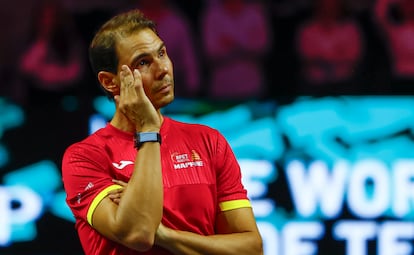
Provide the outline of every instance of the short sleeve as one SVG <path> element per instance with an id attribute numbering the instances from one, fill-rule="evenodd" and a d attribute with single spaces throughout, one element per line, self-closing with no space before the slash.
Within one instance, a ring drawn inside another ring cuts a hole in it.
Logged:
<path id="1" fill-rule="evenodd" d="M 248 199 L 247 195 L 247 191 L 244 187 L 241 180 L 241 171 L 240 167 L 230 146 L 224 137 L 218 132 L 217 141 L 217 151 L 215 163 L 217 180 L 217 187 L 218 201 L 221 212 L 222 211 L 230 210 L 245 207 L 251 207 L 250 201 Z"/>
<path id="2" fill-rule="evenodd" d="M 84 144 L 76 144 L 68 148 L 64 154 L 62 164 L 62 178 L 65 191 L 67 196 L 66 201 L 72 212 L 77 219 L 89 220 L 89 224 L 91 224 L 91 215 L 99 202 L 105 197 L 105 191 L 106 193 L 112 188 L 110 187 L 116 188 L 109 173 L 109 166 L 103 155 L 99 150 L 90 145 Z"/>

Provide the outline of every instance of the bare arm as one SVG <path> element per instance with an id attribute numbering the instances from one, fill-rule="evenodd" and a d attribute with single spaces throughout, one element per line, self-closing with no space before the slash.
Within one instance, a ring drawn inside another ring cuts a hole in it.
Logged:
<path id="1" fill-rule="evenodd" d="M 198 254 L 203 255 L 214 254 L 229 255 L 258 255 L 263 254 L 262 244 L 262 240 L 256 225 L 255 219 L 251 208 L 241 208 L 224 212 L 218 215 L 217 228 L 218 234 L 209 236 L 205 236 L 189 232 L 170 229 L 162 225 L 158 228 L 156 239 L 156 244 L 163 247 L 176 255 L 193 255 Z"/>
<path id="2" fill-rule="evenodd" d="M 122 200 L 117 204 L 111 201 L 109 197 L 104 198 L 95 209 L 92 219 L 92 223 L 94 228 L 103 235 L 126 246 L 139 251 L 145 251 L 150 249 L 154 243 L 155 235 L 157 229 L 161 221 L 162 216 L 163 198 L 163 190 L 161 170 L 160 143 L 154 142 L 150 142 L 144 144 L 140 149 L 134 165 L 134 171 L 129 181 L 128 185 L 123 191 Z M 157 112 L 146 96 L 143 89 L 140 74 L 136 69 L 133 74 L 128 68 L 124 67 L 120 74 L 121 84 L 120 96 L 116 98 L 117 106 L 120 111 L 128 117 L 131 121 L 136 123 L 137 130 L 142 131 L 159 131 L 161 124 L 160 118 Z"/>
<path id="3" fill-rule="evenodd" d="M 220 213 L 217 218 L 215 235 L 205 236 L 190 232 L 171 229 L 160 224 L 156 235 L 155 244 L 164 248 L 176 255 L 206 255 L 210 254 L 233 255 L 263 255 L 262 239 L 258 230 L 252 209 L 250 208 L 238 208 L 240 209 L 231 210 Z M 111 192 L 108 197 L 116 204 L 120 202 L 123 197 L 124 188 L 120 188 Z M 124 187 L 128 184 L 114 179 L 114 182 Z"/>

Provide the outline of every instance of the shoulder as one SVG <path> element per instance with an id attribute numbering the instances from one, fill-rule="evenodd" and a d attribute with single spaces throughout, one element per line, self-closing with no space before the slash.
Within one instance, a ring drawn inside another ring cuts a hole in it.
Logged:
<path id="1" fill-rule="evenodd" d="M 228 146 L 228 142 L 222 133 L 218 130 L 214 128 L 207 125 L 195 123 L 187 123 L 174 120 L 170 120 L 170 126 L 168 132 L 170 134 L 174 134 L 174 138 L 181 141 L 185 141 L 189 144 L 197 144 L 201 146 L 204 146 L 210 150 L 215 151 L 221 151 L 221 149 Z"/>
<path id="2" fill-rule="evenodd" d="M 106 129 L 107 128 L 102 128 L 91 134 L 82 140 L 74 143 L 67 147 L 64 154 L 65 156 L 70 155 L 76 154 L 81 155 L 88 155 L 96 153 L 101 153 L 102 149 L 103 151 L 105 147 L 105 137 L 108 137 L 108 133 Z"/>
<path id="3" fill-rule="evenodd" d="M 180 121 L 175 120 L 170 118 L 167 119 L 170 123 L 170 128 L 173 130 L 178 130 L 189 134 L 208 135 L 218 135 L 219 131 L 216 129 L 209 126 L 203 124 L 193 123 L 188 123 Z"/>
<path id="4" fill-rule="evenodd" d="M 108 157 L 109 150 L 107 144 L 108 139 L 105 138 L 105 134 L 100 131 L 97 131 L 84 139 L 69 146 L 65 151 L 63 155 L 61 164 L 62 170 L 62 174 L 67 181 L 71 177 L 78 176 L 82 176 L 86 170 L 90 173 L 99 171 L 99 169 L 107 169 L 111 162 Z"/>

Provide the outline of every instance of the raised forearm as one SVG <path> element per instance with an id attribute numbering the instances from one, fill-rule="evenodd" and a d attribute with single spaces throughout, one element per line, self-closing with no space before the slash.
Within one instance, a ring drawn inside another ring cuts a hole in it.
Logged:
<path id="1" fill-rule="evenodd" d="M 136 156 L 134 166 L 134 170 L 124 191 L 118 205 L 114 204 L 110 201 L 106 204 L 110 213 L 109 217 L 103 213 L 99 214 L 98 220 L 101 226 L 97 228 L 105 235 L 133 249 L 140 251 L 146 251 L 153 247 L 156 232 L 161 221 L 163 208 L 163 189 L 161 163 L 160 148 L 160 142 L 145 142 L 139 149 Z M 144 91 L 142 77 L 138 69 L 130 70 L 127 65 L 123 65 L 121 71 L 119 72 L 121 84 L 119 94 L 114 95 L 117 110 L 111 123 L 116 126 L 119 126 L 126 130 L 134 129 L 137 132 L 159 132 L 162 120 L 160 114 L 154 107 Z M 124 122 L 128 122 L 128 124 L 121 124 Z"/>
<path id="2" fill-rule="evenodd" d="M 161 220 L 163 204 L 163 189 L 161 172 L 160 145 L 156 142 L 150 142 L 143 145 L 140 149 L 134 167 L 135 168 L 127 187 L 125 188 L 122 199 L 119 204 L 115 217 L 115 223 L 117 227 L 118 238 L 128 242 L 148 242 L 148 245 L 152 245 L 155 234 Z"/>

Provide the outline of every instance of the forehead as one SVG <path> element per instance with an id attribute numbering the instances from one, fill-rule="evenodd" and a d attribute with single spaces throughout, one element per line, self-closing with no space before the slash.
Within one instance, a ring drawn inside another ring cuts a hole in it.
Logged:
<path id="1" fill-rule="evenodd" d="M 161 46 L 163 42 L 158 36 L 155 32 L 150 29 L 143 29 L 128 35 L 120 37 L 118 40 L 116 49 L 118 54 L 120 65 L 124 64 L 128 64 L 135 58 L 140 55 L 145 54 L 152 54 L 158 51 L 159 47 Z"/>

